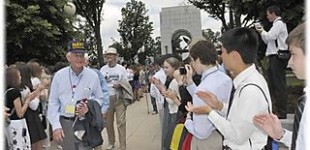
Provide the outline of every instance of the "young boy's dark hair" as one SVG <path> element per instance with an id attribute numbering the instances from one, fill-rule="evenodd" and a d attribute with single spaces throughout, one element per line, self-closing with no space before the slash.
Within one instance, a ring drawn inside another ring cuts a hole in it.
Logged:
<path id="1" fill-rule="evenodd" d="M 191 47 L 190 52 L 190 56 L 195 60 L 199 58 L 201 63 L 205 65 L 215 65 L 216 63 L 217 57 L 217 53 L 214 44 L 210 42 L 205 40 L 200 40 L 202 41 L 199 41 Z"/>
<path id="2" fill-rule="evenodd" d="M 228 51 L 226 52 L 229 53 L 233 51 L 237 51 L 240 55 L 242 59 L 245 64 L 251 64 L 255 62 L 257 57 L 258 43 L 258 37 L 256 33 L 253 29 L 247 28 L 236 28 L 226 31 L 220 39 L 224 48 Z"/>
<path id="3" fill-rule="evenodd" d="M 269 6 L 267 9 L 267 10 L 269 13 L 273 13 L 277 16 L 280 16 L 281 15 L 281 11 L 279 7 L 274 5 L 273 6 Z"/>

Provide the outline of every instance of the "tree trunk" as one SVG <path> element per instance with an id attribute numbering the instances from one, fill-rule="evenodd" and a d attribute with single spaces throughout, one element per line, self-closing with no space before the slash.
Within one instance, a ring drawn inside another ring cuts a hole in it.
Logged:
<path id="1" fill-rule="evenodd" d="M 232 8 L 231 4 L 229 4 L 229 27 L 230 29 L 234 28 L 235 24 L 234 19 L 234 14 L 235 14 Z"/>
<path id="2" fill-rule="evenodd" d="M 226 5 L 224 2 L 222 5 L 222 10 L 221 12 L 220 10 L 221 14 L 219 17 L 221 21 L 224 28 L 224 32 L 225 31 L 229 30 L 229 28 L 226 21 L 225 16 L 225 9 Z"/>
<path id="3" fill-rule="evenodd" d="M 95 35 L 97 43 L 97 51 L 98 57 L 97 57 L 99 60 L 99 67 L 103 66 L 104 65 L 103 54 L 103 50 L 101 38 L 100 33 L 100 25 L 95 25 Z"/>
<path id="4" fill-rule="evenodd" d="M 241 25 L 241 14 L 235 10 L 234 13 L 234 19 L 235 27 L 241 27 L 242 23 Z"/>

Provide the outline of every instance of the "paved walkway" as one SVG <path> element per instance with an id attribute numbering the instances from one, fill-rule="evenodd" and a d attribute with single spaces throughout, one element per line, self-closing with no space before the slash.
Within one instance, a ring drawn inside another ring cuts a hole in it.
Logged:
<path id="1" fill-rule="evenodd" d="M 151 114 L 152 110 L 152 107 L 150 101 L 148 104 L 150 113 L 148 115 L 147 106 L 147 105 L 145 97 L 139 101 L 127 107 L 127 150 L 160 150 L 160 146 L 161 134 L 159 126 L 159 120 L 158 115 L 153 115 Z M 108 143 L 106 129 L 104 129 L 102 133 L 103 137 L 104 137 L 103 150 L 107 149 Z M 57 150 L 58 148 L 57 149 L 58 144 L 52 140 L 50 150 Z M 117 130 L 115 130 L 116 132 L 116 148 L 115 150 L 119 147 Z M 287 148 L 284 148 L 282 144 L 280 150 L 287 150 Z M 289 119 L 293 118 L 289 115 Z"/>

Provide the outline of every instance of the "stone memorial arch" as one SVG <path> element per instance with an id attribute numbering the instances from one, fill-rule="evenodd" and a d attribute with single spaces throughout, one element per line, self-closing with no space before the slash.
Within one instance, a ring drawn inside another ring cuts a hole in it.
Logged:
<path id="1" fill-rule="evenodd" d="M 194 39 L 202 37 L 201 24 L 201 17 L 200 10 L 195 7 L 191 5 L 181 6 L 162 8 L 162 11 L 160 13 L 160 22 L 161 44 L 161 53 L 164 54 L 171 53 L 180 55 L 188 52 L 188 43 Z"/>

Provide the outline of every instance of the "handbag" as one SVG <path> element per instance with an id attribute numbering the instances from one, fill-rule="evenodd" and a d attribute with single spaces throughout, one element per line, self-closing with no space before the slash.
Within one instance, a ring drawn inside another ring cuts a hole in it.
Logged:
<path id="1" fill-rule="evenodd" d="M 289 60 L 291 55 L 290 52 L 291 51 L 285 50 L 278 50 L 277 55 L 279 59 L 285 60 Z"/>
<path id="2" fill-rule="evenodd" d="M 6 132 L 8 136 L 7 137 L 8 145 L 10 149 L 18 149 L 27 150 L 31 150 L 31 146 L 30 137 L 28 130 L 27 124 L 25 118 L 17 120 L 11 120 L 11 122 L 7 128 L 6 126 Z"/>
<path id="3" fill-rule="evenodd" d="M 21 119 L 15 120 L 9 120 L 8 118 L 5 128 L 5 136 L 7 143 L 8 148 L 11 149 L 31 150 L 31 143 L 27 125 L 25 117 Z M 11 88 L 7 90 L 6 90 L 4 94 L 5 95 L 6 95 L 8 91 L 12 90 L 15 88 Z M 14 107 L 9 114 L 13 114 L 15 111 Z"/>
<path id="4" fill-rule="evenodd" d="M 181 150 L 183 142 L 184 141 L 186 136 L 188 132 L 185 127 L 183 123 L 179 123 L 179 125 L 178 123 L 174 129 L 172 138 L 171 142 L 170 147 L 171 150 Z"/>
<path id="5" fill-rule="evenodd" d="M 191 143 L 193 135 L 192 134 L 188 132 L 186 135 L 185 139 L 182 146 L 182 150 L 190 150 L 191 148 Z"/>
<path id="6" fill-rule="evenodd" d="M 178 119 L 179 118 L 177 122 L 178 122 L 174 129 L 172 136 L 171 142 L 170 145 L 170 150 L 180 150 L 182 149 L 182 145 L 188 132 L 185 126 L 184 125 L 185 120 L 184 115 L 180 112 L 178 112 L 178 117 L 179 115 Z"/>
<path id="7" fill-rule="evenodd" d="M 279 49 L 277 52 L 277 55 L 279 59 L 287 61 L 289 60 L 291 55 L 289 50 L 285 50 L 287 49 L 283 50 Z M 278 39 L 277 41 L 278 37 L 275 41 L 275 45 L 277 49 L 278 47 Z M 277 20 L 280 21 L 282 21 L 284 23 L 282 19 Z"/>

